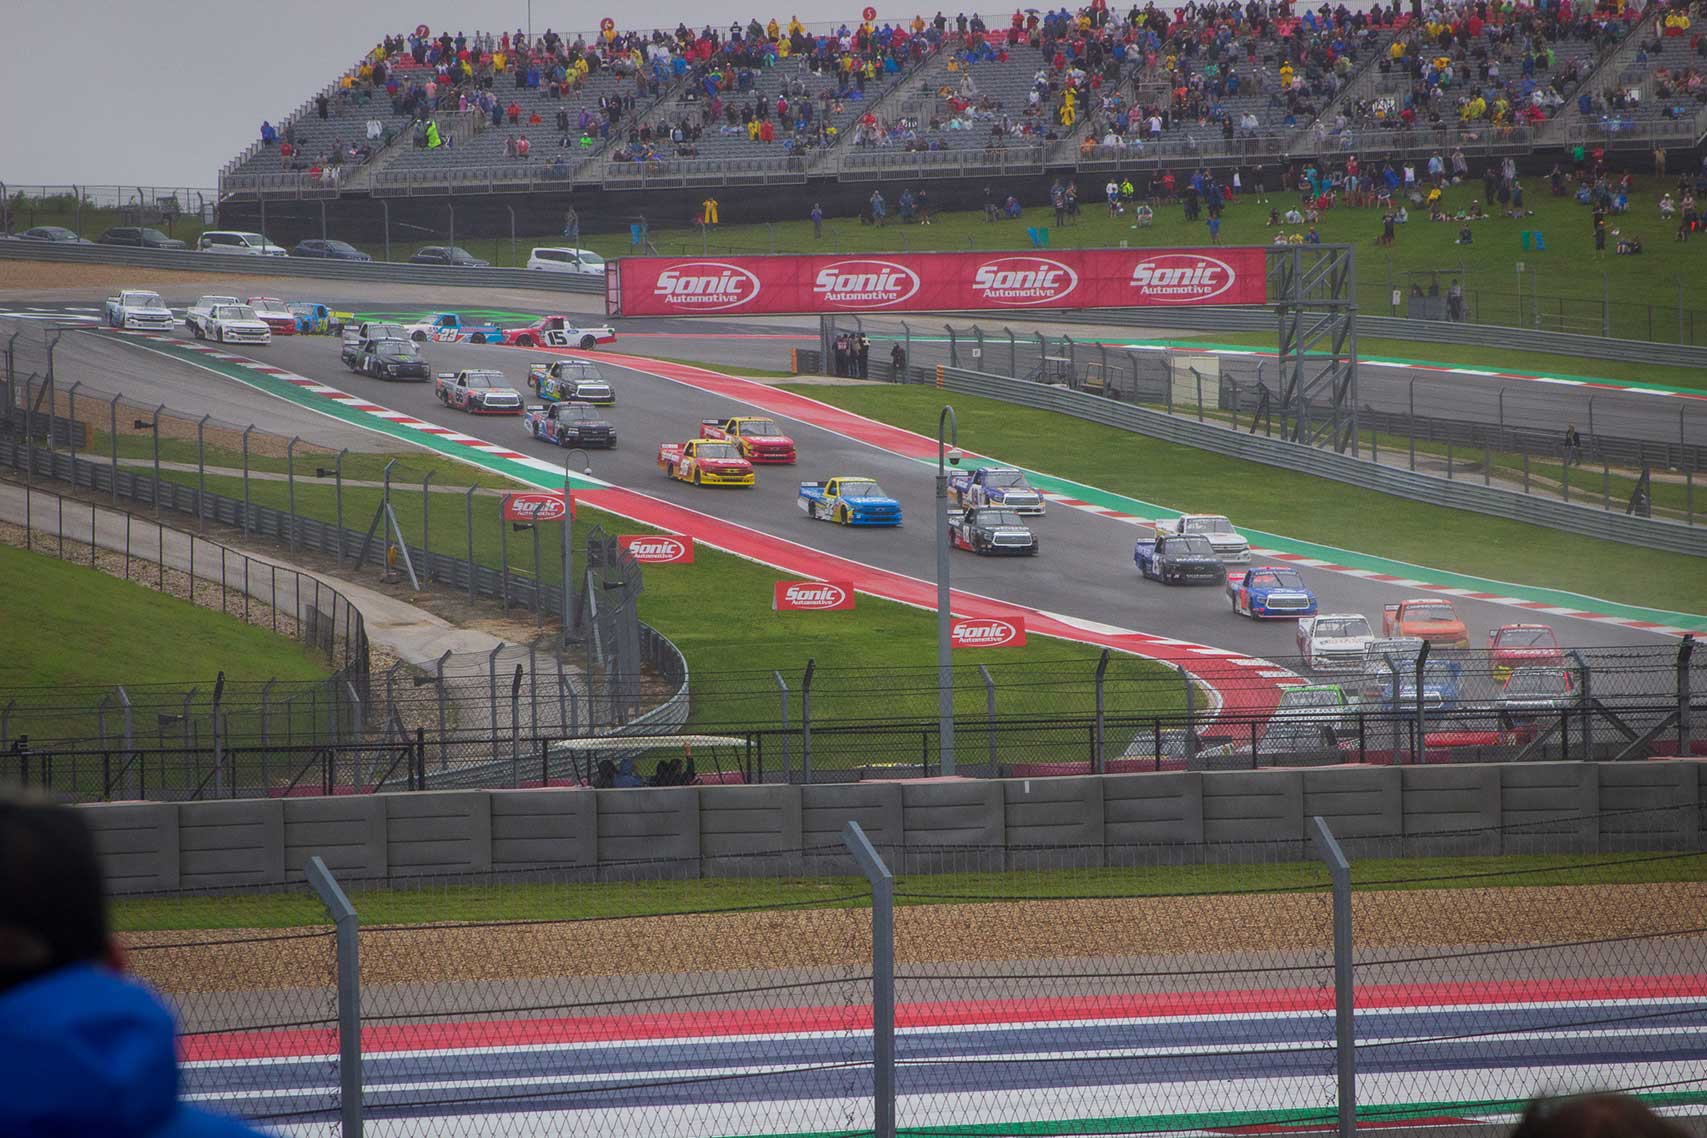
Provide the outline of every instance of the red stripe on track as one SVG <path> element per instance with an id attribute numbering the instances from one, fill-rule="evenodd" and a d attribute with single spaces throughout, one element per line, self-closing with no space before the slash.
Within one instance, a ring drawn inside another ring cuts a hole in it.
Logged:
<path id="1" fill-rule="evenodd" d="M 731 1036 L 870 1029 L 869 1009 L 838 1006 L 819 1007 L 373 1026 L 362 1030 L 363 1053 Z M 1227 1016 L 1332 1010 L 1332 992 L 1321 988 L 1298 988 L 903 1004 L 897 1007 L 896 1026 L 916 1028 L 1014 1024 L 1144 1017 Z M 1364 1009 L 1428 1008 L 1441 1006 L 1695 997 L 1707 994 L 1707 975 L 1364 986 L 1357 988 L 1356 1005 Z M 337 1050 L 332 1030 L 200 1035 L 179 1040 L 185 1061 L 329 1055 Z"/>

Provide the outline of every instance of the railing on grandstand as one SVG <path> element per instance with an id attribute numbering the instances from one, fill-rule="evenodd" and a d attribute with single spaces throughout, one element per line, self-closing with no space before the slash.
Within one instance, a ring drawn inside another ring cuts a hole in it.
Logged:
<path id="1" fill-rule="evenodd" d="M 1044 147 L 1040 145 L 991 146 L 981 149 L 926 151 L 910 151 L 895 149 L 859 149 L 846 152 L 841 159 L 840 174 L 853 178 L 891 176 L 899 172 L 917 172 L 920 176 L 935 177 L 971 176 L 982 173 L 1019 173 L 1040 172 L 1043 167 Z"/>
<path id="2" fill-rule="evenodd" d="M 643 161 L 608 161 L 603 165 L 602 180 L 606 188 L 662 188 L 698 185 L 736 185 L 804 182 L 809 158 L 809 153 L 782 156 L 714 159 L 694 158 L 665 158 Z"/>

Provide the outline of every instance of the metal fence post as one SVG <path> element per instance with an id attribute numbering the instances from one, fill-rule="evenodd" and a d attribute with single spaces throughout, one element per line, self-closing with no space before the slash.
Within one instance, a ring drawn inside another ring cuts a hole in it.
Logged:
<path id="1" fill-rule="evenodd" d="M 243 431 L 241 441 L 242 446 L 243 482 L 243 500 L 242 527 L 244 535 L 248 536 L 251 531 L 249 436 L 255 428 L 252 423 Z"/>
<path id="2" fill-rule="evenodd" d="M 810 784 L 812 779 L 811 758 L 811 692 L 813 676 L 815 671 L 815 658 L 809 658 L 803 677 L 801 693 L 802 715 L 801 731 L 802 745 L 802 784 Z"/>
<path id="3" fill-rule="evenodd" d="M 773 677 L 778 689 L 779 697 L 780 723 L 782 747 L 783 779 L 785 783 L 791 781 L 791 742 L 789 734 L 789 688 L 780 670 L 773 670 Z"/>
<path id="4" fill-rule="evenodd" d="M 1095 670 L 1095 713 L 1092 761 L 1092 771 L 1096 774 L 1104 773 L 1105 704 L 1104 699 L 1106 673 L 1110 659 L 1110 649 L 1103 648 Z"/>
<path id="5" fill-rule="evenodd" d="M 1678 726 L 1677 735 L 1677 753 L 1680 758 L 1690 755 L 1691 739 L 1691 660 L 1695 647 L 1695 636 L 1687 632 L 1680 643 L 1677 660 L 1677 680 L 1676 685 Z"/>
<path id="6" fill-rule="evenodd" d="M 111 504 L 116 508 L 118 501 L 118 478 L 120 465 L 119 460 L 117 432 L 117 407 L 122 396 L 116 394 L 109 403 L 109 442 L 112 460 L 110 490 L 111 494 Z"/>
<path id="7" fill-rule="evenodd" d="M 1356 1130 L 1356 1066 L 1355 1043 L 1352 906 L 1351 880 L 1349 863 L 1325 820 L 1319 816 L 1312 816 L 1310 830 L 1312 842 L 1318 856 L 1329 868 L 1332 884 L 1335 996 L 1336 1062 L 1339 1138 L 1354 1138 Z"/>
<path id="8" fill-rule="evenodd" d="M 1195 705 L 1195 690 L 1193 682 L 1182 665 L 1174 665 L 1184 686 L 1186 717 L 1185 746 L 1185 758 L 1188 770 L 1195 760 L 1197 753 L 1197 742 L 1194 723 Z"/>
<path id="9" fill-rule="evenodd" d="M 363 1089 L 361 1065 L 361 986 L 359 962 L 359 916 L 321 857 L 313 855 L 305 865 L 306 877 L 311 887 L 332 918 L 335 926 L 338 1007 L 341 1138 L 361 1138 L 363 1131 Z"/>
<path id="10" fill-rule="evenodd" d="M 198 525 L 198 532 L 205 535 L 206 531 L 205 519 L 206 515 L 205 506 L 206 485 L 205 440 L 204 435 L 206 422 L 211 418 L 211 414 L 206 414 L 197 422 L 197 475 L 196 510 Z"/>
<path id="11" fill-rule="evenodd" d="M 294 464 L 294 448 L 301 439 L 294 435 L 287 445 L 287 481 L 288 489 L 289 529 L 287 548 L 294 554 L 296 550 L 297 527 L 295 509 Z"/>
<path id="12" fill-rule="evenodd" d="M 504 646 L 501 642 L 488 654 L 489 706 L 489 722 L 488 729 L 489 735 L 495 739 L 498 728 L 497 719 L 497 701 L 496 668 L 497 659 Z"/>
<path id="13" fill-rule="evenodd" d="M 893 877 L 888 867 L 872 845 L 857 821 L 850 820 L 843 828 L 843 840 L 856 863 L 867 878 L 872 890 L 872 916 L 873 1110 L 873 1138 L 895 1138 L 896 1132 L 894 945 L 893 940 Z"/>
<path id="14" fill-rule="evenodd" d="M 519 662 L 515 668 L 512 678 L 510 698 L 511 742 L 511 761 L 512 787 L 519 787 L 520 760 L 519 743 L 519 700 L 524 668 Z"/>
<path id="15" fill-rule="evenodd" d="M 1430 645 L 1425 639 L 1418 653 L 1414 667 L 1416 743 L 1415 762 L 1427 762 L 1426 715 L 1426 703 L 1424 691 L 1424 676 Z M 1398 706 L 1397 692 L 1395 692 L 1394 707 Z"/>
<path id="16" fill-rule="evenodd" d="M 444 678 L 444 667 L 452 653 L 448 648 L 435 663 L 435 680 L 440 760 L 439 769 L 443 772 L 447 767 L 446 735 L 447 731 L 447 705 Z"/>
<path id="17" fill-rule="evenodd" d="M 992 777 L 997 773 L 996 714 L 996 685 L 986 665 L 979 664 L 978 668 L 986 688 L 987 736 L 987 751 Z"/>

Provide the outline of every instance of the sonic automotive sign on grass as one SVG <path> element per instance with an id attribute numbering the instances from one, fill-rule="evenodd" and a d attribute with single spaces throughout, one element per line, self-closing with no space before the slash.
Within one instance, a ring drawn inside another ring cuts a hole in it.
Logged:
<path id="1" fill-rule="evenodd" d="M 610 314 L 628 316 L 940 311 L 1259 304 L 1266 303 L 1264 247 L 1197 250 L 1097 250 L 1032 253 L 936 253 L 853 256 L 746 256 L 691 258 L 623 258 L 615 266 L 616 286 L 606 292 Z"/>

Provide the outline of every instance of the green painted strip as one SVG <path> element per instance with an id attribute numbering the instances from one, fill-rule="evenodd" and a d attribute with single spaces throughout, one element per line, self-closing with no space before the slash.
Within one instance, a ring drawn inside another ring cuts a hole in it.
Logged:
<path id="1" fill-rule="evenodd" d="M 986 1122 L 945 1126 L 916 1127 L 898 1126 L 897 1138 L 1046 1138 L 1079 1135 L 1112 1135 L 1229 1129 L 1255 1126 L 1332 1127 L 1338 1116 L 1332 1106 L 1319 1109 L 1298 1109 L 1176 1113 L 1024 1122 Z M 1359 1108 L 1358 1119 L 1365 1122 L 1392 1122 L 1432 1118 L 1463 1118 L 1514 1117 L 1522 1112 L 1527 1099 L 1491 1099 L 1386 1105 Z M 1639 1093 L 1636 1097 L 1650 1106 L 1690 1106 L 1707 1104 L 1707 1092 Z M 745 1135 L 740 1138 L 843 1138 L 848 1134 L 868 1131 L 822 1131 L 772 1135 Z"/>

